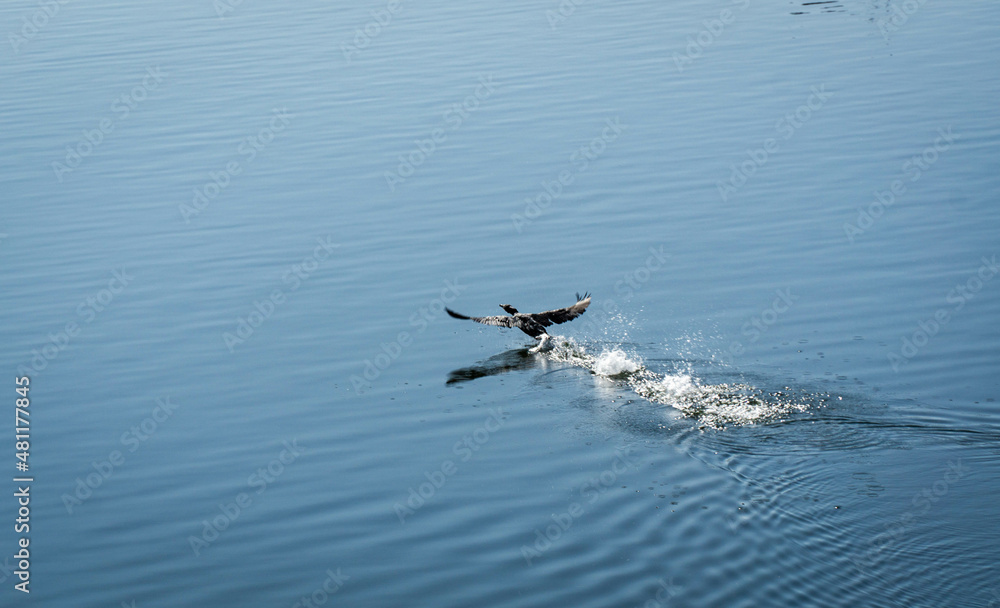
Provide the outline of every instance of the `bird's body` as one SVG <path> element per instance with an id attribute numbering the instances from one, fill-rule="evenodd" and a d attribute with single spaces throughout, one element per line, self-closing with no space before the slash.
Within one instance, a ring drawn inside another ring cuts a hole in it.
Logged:
<path id="1" fill-rule="evenodd" d="M 545 328 L 555 324 L 567 322 L 583 314 L 590 303 L 589 293 L 583 296 L 577 295 L 577 302 L 569 307 L 537 313 L 522 313 L 512 306 L 507 304 L 499 305 L 511 316 L 469 317 L 458 313 L 446 308 L 446 312 L 451 316 L 458 319 L 471 320 L 488 325 L 518 329 L 540 342 L 534 350 L 546 350 L 552 347 L 551 338 Z"/>

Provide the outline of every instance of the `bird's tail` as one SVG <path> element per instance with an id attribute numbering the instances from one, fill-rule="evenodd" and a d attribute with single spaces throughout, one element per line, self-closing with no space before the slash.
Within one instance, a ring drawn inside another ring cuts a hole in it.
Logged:
<path id="1" fill-rule="evenodd" d="M 455 312 L 445 307 L 447 314 L 456 319 L 469 320 L 471 319 L 471 317 L 465 316 Z"/>

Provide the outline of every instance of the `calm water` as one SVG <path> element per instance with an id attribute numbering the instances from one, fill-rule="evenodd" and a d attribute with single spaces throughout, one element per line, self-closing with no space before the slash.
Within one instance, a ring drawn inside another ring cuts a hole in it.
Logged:
<path id="1" fill-rule="evenodd" d="M 6 2 L 0 10 L 2 49 L 0 268 L 0 361 L 12 407 L 15 375 L 31 377 L 31 595 L 15 592 L 15 483 L 4 491 L 0 598 L 4 606 L 304 606 L 557 606 L 1000 606 L 1000 425 L 996 416 L 1000 359 L 999 192 L 1000 5 L 976 1 L 696 2 L 539 2 L 261 3 Z M 558 329 L 559 347 L 545 356 L 526 353 L 526 336 L 447 318 L 443 305 L 474 315 L 500 314 L 501 301 L 530 312 L 569 305 L 585 289 L 594 295 L 587 315 Z M 16 475 L 11 426 L 3 438 L 6 473 Z"/>

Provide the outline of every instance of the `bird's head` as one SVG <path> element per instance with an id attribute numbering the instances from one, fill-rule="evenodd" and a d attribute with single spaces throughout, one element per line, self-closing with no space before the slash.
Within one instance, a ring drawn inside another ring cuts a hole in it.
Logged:
<path id="1" fill-rule="evenodd" d="M 500 304 L 500 306 L 503 310 L 512 315 L 516 314 L 518 313 L 517 309 L 512 306 L 508 304 Z"/>

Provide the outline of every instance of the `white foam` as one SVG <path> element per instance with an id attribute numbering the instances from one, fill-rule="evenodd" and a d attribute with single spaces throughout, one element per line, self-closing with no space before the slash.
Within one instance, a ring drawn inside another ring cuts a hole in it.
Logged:
<path id="1" fill-rule="evenodd" d="M 629 374 L 634 373 L 642 368 L 642 362 L 634 360 L 620 348 L 616 348 L 611 350 L 605 350 L 593 361 L 591 369 L 596 373 L 603 376 L 612 377 L 624 374 Z"/>
<path id="2" fill-rule="evenodd" d="M 554 348 L 544 355 L 547 359 L 576 365 L 616 383 L 622 383 L 638 395 L 653 403 L 663 404 L 700 419 L 709 426 L 722 427 L 728 424 L 746 424 L 767 420 L 806 407 L 777 394 L 769 395 L 760 390 L 742 383 L 724 384 L 704 384 L 695 376 L 678 371 L 662 375 L 648 369 L 640 357 L 628 353 L 619 346 L 605 347 L 599 355 L 595 356 L 587 352 L 585 347 L 571 338 L 553 336 Z"/>
<path id="3" fill-rule="evenodd" d="M 691 393 L 696 392 L 697 386 L 691 376 L 687 375 L 666 375 L 660 382 L 660 388 L 662 389 L 664 397 L 668 399 L 674 399 L 682 397 Z"/>

